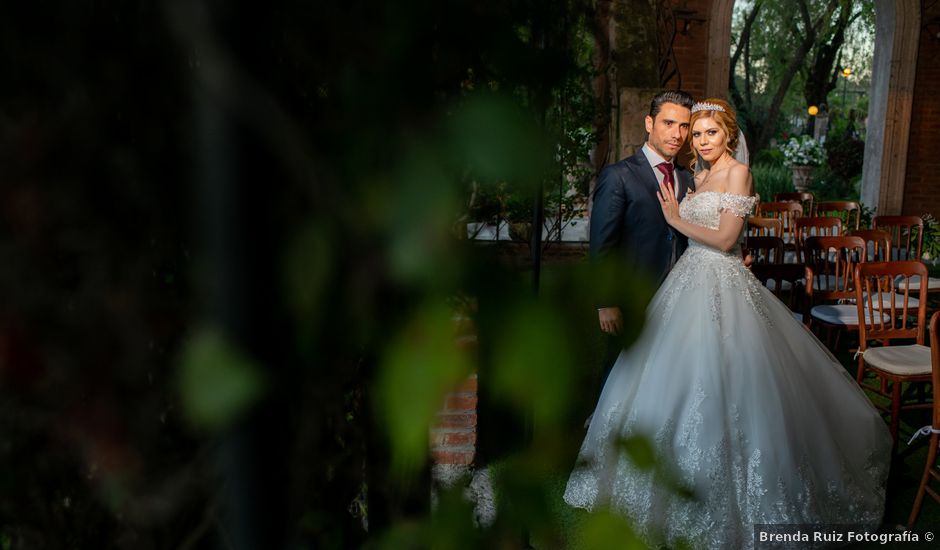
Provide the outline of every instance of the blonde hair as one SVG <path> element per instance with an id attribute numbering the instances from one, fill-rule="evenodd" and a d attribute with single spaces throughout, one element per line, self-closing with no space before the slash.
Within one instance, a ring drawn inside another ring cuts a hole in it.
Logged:
<path id="1" fill-rule="evenodd" d="M 693 110 L 690 119 L 690 129 L 693 128 L 696 121 L 703 118 L 712 118 L 716 123 L 726 134 L 726 147 L 730 155 L 733 156 L 737 148 L 739 139 L 739 129 L 737 124 L 735 111 L 731 105 L 725 100 L 716 98 L 708 98 L 696 104 L 708 104 L 719 107 L 724 110 L 708 109 Z M 693 172 L 698 161 L 698 153 L 693 145 L 691 149 L 693 157 L 690 167 Z"/>

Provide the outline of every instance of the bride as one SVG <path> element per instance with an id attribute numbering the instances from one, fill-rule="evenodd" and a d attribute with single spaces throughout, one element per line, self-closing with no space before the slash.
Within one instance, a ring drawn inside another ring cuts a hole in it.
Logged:
<path id="1" fill-rule="evenodd" d="M 689 238 L 689 245 L 648 307 L 645 330 L 633 347 L 621 353 L 602 391 L 563 498 L 570 505 L 588 510 L 608 506 L 630 517 L 637 531 L 649 541 L 674 547 L 684 543 L 696 548 L 752 548 L 754 524 L 861 524 L 874 529 L 881 523 L 884 505 L 884 484 L 890 460 L 891 438 L 877 411 L 837 360 L 742 264 L 740 247 L 745 221 L 757 203 L 748 167 L 732 158 L 739 138 L 736 117 L 729 103 L 713 98 L 692 107 L 691 134 L 693 153 L 711 167 L 696 174 L 696 192 L 678 204 L 670 188 L 661 185 L 660 200 L 666 222 Z M 646 469 L 635 465 L 618 443 L 637 434 L 647 436 L 662 462 L 668 462 L 678 482 L 695 494 L 690 499 L 662 482 L 662 468 Z"/>

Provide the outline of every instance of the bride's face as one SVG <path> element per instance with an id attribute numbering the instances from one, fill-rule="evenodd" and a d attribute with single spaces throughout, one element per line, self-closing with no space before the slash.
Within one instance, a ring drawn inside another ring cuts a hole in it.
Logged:
<path id="1" fill-rule="evenodd" d="M 695 121 L 691 133 L 691 141 L 699 156 L 710 163 L 714 162 L 726 151 L 727 137 L 726 133 L 717 123 L 715 119 L 708 117 L 702 117 Z"/>

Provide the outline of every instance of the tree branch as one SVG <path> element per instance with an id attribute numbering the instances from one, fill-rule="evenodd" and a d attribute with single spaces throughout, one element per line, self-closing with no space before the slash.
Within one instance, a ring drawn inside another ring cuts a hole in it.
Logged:
<path id="1" fill-rule="evenodd" d="M 807 56 L 814 44 L 819 31 L 824 24 L 829 20 L 839 0 L 830 0 L 827 7 L 817 21 L 807 26 L 807 34 L 801 42 L 784 72 L 768 111 L 767 122 L 761 129 L 755 144 L 754 151 L 759 150 L 765 147 L 775 129 L 773 123 L 779 114 L 780 108 L 788 90 L 793 78 L 803 65 Z M 805 0 L 800 0 L 799 4 L 801 13 L 805 21 L 809 14 L 807 5 Z"/>

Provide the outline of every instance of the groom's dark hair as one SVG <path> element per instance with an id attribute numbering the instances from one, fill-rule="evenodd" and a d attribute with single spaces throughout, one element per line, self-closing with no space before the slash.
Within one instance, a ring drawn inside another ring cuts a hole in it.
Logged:
<path id="1" fill-rule="evenodd" d="M 663 104 L 668 103 L 673 103 L 691 109 L 694 103 L 692 96 L 686 92 L 681 90 L 669 90 L 661 92 L 654 96 L 651 102 L 649 116 L 655 119 L 656 115 L 660 112 Z"/>

